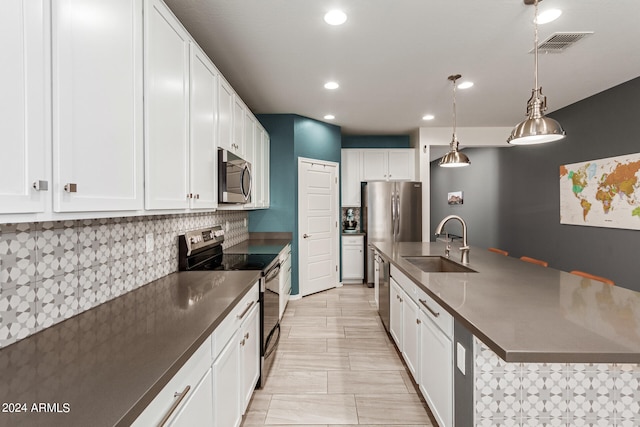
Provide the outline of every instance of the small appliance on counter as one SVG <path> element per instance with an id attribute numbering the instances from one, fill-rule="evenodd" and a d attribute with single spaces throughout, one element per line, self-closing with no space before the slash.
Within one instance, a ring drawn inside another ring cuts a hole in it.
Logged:
<path id="1" fill-rule="evenodd" d="M 347 210 L 346 218 L 343 222 L 343 232 L 348 233 L 355 233 L 358 231 L 357 228 L 357 222 L 355 219 L 354 211 L 351 208 Z"/>

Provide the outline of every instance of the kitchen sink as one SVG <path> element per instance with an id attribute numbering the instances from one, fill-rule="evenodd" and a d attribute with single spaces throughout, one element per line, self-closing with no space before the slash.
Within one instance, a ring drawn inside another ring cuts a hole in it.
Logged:
<path id="1" fill-rule="evenodd" d="M 403 257 L 403 259 L 425 272 L 445 272 L 450 273 L 454 272 L 467 273 L 475 273 L 476 271 L 441 256 L 416 256 L 414 257 Z"/>

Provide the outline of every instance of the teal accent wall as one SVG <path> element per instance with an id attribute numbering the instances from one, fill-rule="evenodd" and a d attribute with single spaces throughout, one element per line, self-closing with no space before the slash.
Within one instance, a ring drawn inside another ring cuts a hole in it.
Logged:
<path id="1" fill-rule="evenodd" d="M 293 236 L 292 243 L 292 295 L 299 295 L 299 273 L 298 269 L 299 251 L 297 238 L 298 234 L 298 158 L 303 157 L 340 163 L 341 155 L 341 131 L 339 127 L 294 114 L 266 114 L 256 116 L 270 136 L 270 209 L 251 211 L 249 215 L 249 232 L 291 232 Z"/>
<path id="2" fill-rule="evenodd" d="M 410 148 L 410 135 L 356 135 L 346 136 L 346 135 L 342 137 L 342 148 L 354 148 L 352 149 L 361 148 Z"/>

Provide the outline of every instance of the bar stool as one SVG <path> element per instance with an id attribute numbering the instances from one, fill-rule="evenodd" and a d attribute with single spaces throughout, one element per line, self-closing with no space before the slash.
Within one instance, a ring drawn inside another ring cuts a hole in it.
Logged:
<path id="1" fill-rule="evenodd" d="M 520 260 L 531 263 L 539 265 L 544 267 L 548 267 L 548 262 L 525 256 L 521 256 L 523 257 L 520 257 Z"/>
<path id="2" fill-rule="evenodd" d="M 492 252 L 506 256 L 508 256 L 508 252 L 497 248 L 496 248 L 491 247 L 487 249 Z"/>
<path id="3" fill-rule="evenodd" d="M 592 274 L 576 270 L 574 270 L 569 273 L 592 280 L 599 281 L 609 285 L 613 286 L 616 284 L 611 280 L 600 276 L 592 275 Z"/>

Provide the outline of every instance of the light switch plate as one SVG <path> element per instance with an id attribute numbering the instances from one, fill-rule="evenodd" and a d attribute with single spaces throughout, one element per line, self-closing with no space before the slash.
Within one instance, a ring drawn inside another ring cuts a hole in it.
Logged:
<path id="1" fill-rule="evenodd" d="M 465 375 L 465 366 L 466 358 L 465 356 L 466 350 L 458 341 L 456 344 L 456 353 L 457 355 L 456 360 L 456 364 L 459 371 L 464 375 Z"/>
<path id="2" fill-rule="evenodd" d="M 153 233 L 147 233 L 145 237 L 145 248 L 147 253 L 152 252 L 154 249 L 154 237 Z"/>

